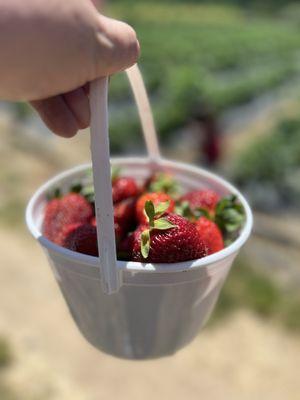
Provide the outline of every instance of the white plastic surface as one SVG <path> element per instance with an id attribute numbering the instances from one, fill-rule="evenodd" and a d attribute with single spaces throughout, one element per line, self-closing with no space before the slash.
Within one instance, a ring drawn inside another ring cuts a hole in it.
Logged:
<path id="1" fill-rule="evenodd" d="M 99 274 L 99 262 L 97 258 L 73 252 L 58 246 L 43 237 L 40 230 L 47 191 L 59 186 L 66 189 L 71 182 L 84 176 L 87 166 L 78 167 L 59 175 L 42 186 L 33 197 L 28 206 L 26 216 L 28 226 L 31 232 L 44 248 L 56 278 L 73 317 L 79 329 L 89 342 L 99 349 L 118 357 L 136 359 L 155 358 L 173 354 L 193 339 L 210 316 L 224 282 L 236 255 L 249 236 L 252 226 L 252 213 L 244 197 L 231 185 L 222 179 L 202 169 L 180 163 L 160 159 L 160 168 L 173 174 L 187 190 L 204 187 L 208 187 L 217 191 L 222 195 L 235 193 L 246 210 L 246 223 L 238 239 L 222 251 L 198 260 L 171 264 L 144 264 L 136 262 L 117 262 L 118 271 L 122 276 L 122 286 L 118 292 L 108 296 L 104 293 Z M 140 181 L 148 176 L 151 160 L 134 158 L 114 159 L 113 164 L 120 166 L 125 173 L 134 176 Z"/>
<path id="2" fill-rule="evenodd" d="M 136 63 L 131 67 L 126 70 L 126 71 L 131 87 L 135 100 L 138 111 L 139 116 L 141 123 L 146 146 L 148 155 L 151 160 L 155 162 L 156 160 L 160 158 L 160 153 L 156 130 L 153 116 L 149 100 L 143 79 L 140 71 Z"/>
<path id="3" fill-rule="evenodd" d="M 99 269 L 101 270 L 103 289 L 106 294 L 111 294 L 119 290 L 121 284 L 119 274 L 116 265 L 116 260 L 114 222 L 114 215 L 112 197 L 111 172 L 108 124 L 108 109 L 107 105 L 108 95 L 108 78 L 101 78 L 91 83 L 90 101 L 91 107 L 91 144 L 92 164 L 95 193 L 95 203 L 97 227 L 97 231 L 99 255 Z"/>
<path id="4" fill-rule="evenodd" d="M 108 121 L 108 77 L 95 80 L 91 84 L 90 100 L 91 114 L 91 146 L 92 164 L 95 192 L 95 203 L 97 226 L 97 233 L 99 253 L 99 269 L 101 270 L 103 289 L 106 294 L 111 294 L 118 291 L 121 285 L 121 278 L 116 266 L 115 238 L 112 196 L 110 160 L 109 134 Z M 129 79 L 139 113 L 148 154 L 154 165 L 160 157 L 159 147 L 152 112 L 147 93 L 142 76 L 137 65 L 134 65 L 126 71 Z"/>

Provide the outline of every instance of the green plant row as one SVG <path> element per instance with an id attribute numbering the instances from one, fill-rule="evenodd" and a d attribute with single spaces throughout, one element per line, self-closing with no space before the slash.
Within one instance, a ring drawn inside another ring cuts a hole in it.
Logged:
<path id="1" fill-rule="evenodd" d="M 253 141 L 237 158 L 234 163 L 232 171 L 233 178 L 238 185 L 248 192 L 254 206 L 271 210 L 272 203 L 276 206 L 285 210 L 291 207 L 295 208 L 299 210 L 300 192 L 300 118 L 282 120 L 269 134 Z"/>
<path id="2" fill-rule="evenodd" d="M 264 272 L 254 268 L 245 263 L 243 259 L 239 258 L 230 275 L 230 278 L 226 283 L 221 293 L 217 306 L 210 323 L 210 327 L 222 321 L 235 311 L 247 309 L 262 318 L 275 322 L 284 327 L 291 332 L 300 334 L 300 296 L 298 291 L 286 291 L 278 287 L 274 280 Z"/>
<path id="3" fill-rule="evenodd" d="M 276 17 L 268 17 L 253 13 L 249 14 L 239 7 L 203 4 L 187 2 L 175 3 L 143 1 L 139 2 L 115 1 L 110 9 L 112 15 L 126 20 L 134 26 L 140 39 L 142 51 L 140 62 L 151 97 L 157 124 L 162 138 L 166 138 L 177 128 L 183 125 L 190 119 L 204 112 L 209 111 L 218 114 L 233 106 L 246 102 L 275 87 L 299 72 L 300 38 L 298 24 Z M 131 135 L 135 142 L 139 127 L 130 98 L 128 85 L 124 77 L 118 76 L 111 79 L 110 98 L 115 110 L 112 114 L 111 125 L 114 147 L 118 146 L 122 137 Z"/>

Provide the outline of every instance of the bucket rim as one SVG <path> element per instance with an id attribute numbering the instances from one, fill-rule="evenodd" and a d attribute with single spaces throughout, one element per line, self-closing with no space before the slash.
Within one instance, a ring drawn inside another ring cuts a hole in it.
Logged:
<path id="1" fill-rule="evenodd" d="M 238 238 L 228 246 L 218 252 L 200 259 L 193 260 L 176 263 L 144 263 L 132 261 L 117 261 L 117 266 L 118 270 L 123 271 L 156 273 L 181 272 L 197 268 L 202 268 L 219 262 L 231 256 L 234 256 L 245 243 L 250 235 L 253 225 L 253 217 L 251 209 L 245 197 L 230 183 L 218 175 L 200 167 L 181 162 L 164 159 L 155 160 L 155 165 L 160 165 L 164 167 L 176 167 L 184 171 L 210 179 L 226 188 L 231 193 L 236 195 L 244 208 L 246 216 L 245 224 Z M 70 261 L 74 261 L 81 264 L 87 264 L 91 267 L 99 269 L 99 258 L 75 252 L 60 246 L 52 242 L 43 236 L 35 221 L 34 214 L 35 206 L 37 202 L 49 189 L 60 181 L 84 170 L 91 167 L 91 163 L 85 163 L 66 170 L 56 175 L 44 183 L 34 194 L 27 205 L 25 218 L 27 226 L 32 236 L 44 247 L 51 253 L 55 254 Z M 111 157 L 112 164 L 121 164 L 138 163 L 142 165 L 151 165 L 154 161 L 147 158 L 135 157 Z"/>

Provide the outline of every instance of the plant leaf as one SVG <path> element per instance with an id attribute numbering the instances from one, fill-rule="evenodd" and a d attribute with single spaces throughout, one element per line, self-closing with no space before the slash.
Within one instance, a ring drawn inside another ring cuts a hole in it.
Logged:
<path id="1" fill-rule="evenodd" d="M 188 201 L 184 201 L 176 205 L 175 209 L 175 213 L 182 216 L 187 219 L 192 221 L 195 220 L 195 216 L 193 211 L 192 211 Z"/>
<path id="2" fill-rule="evenodd" d="M 111 169 L 111 178 L 112 182 L 117 179 L 120 175 L 121 171 L 121 168 L 118 166 L 112 166 Z"/>
<path id="3" fill-rule="evenodd" d="M 237 234 L 243 224 L 245 220 L 245 214 L 244 210 L 242 206 L 238 201 L 237 197 L 235 195 L 231 195 L 224 198 L 217 204 L 215 217 L 215 221 L 224 234 L 232 236 L 232 234 Z"/>
<path id="4" fill-rule="evenodd" d="M 144 208 L 146 215 L 148 218 L 150 225 L 154 223 L 153 222 L 155 215 L 155 208 L 153 202 L 151 200 L 147 200 L 145 203 L 145 207 Z"/>
<path id="5" fill-rule="evenodd" d="M 147 230 L 144 230 L 141 234 L 141 253 L 144 259 L 148 258 L 150 249 L 150 232 L 147 228 Z"/>
<path id="6" fill-rule="evenodd" d="M 177 227 L 177 226 L 171 223 L 166 219 L 165 218 L 161 218 L 154 221 L 154 229 L 163 230 L 165 230 Z"/>
<path id="7" fill-rule="evenodd" d="M 173 176 L 163 172 L 159 172 L 155 174 L 154 179 L 150 184 L 149 187 L 149 191 L 154 192 L 163 192 L 168 194 L 172 196 L 177 196 L 179 193 L 179 185 L 178 183 Z"/>
<path id="8" fill-rule="evenodd" d="M 206 218 L 210 220 L 212 219 L 210 213 L 209 215 L 209 211 L 207 209 L 198 207 L 198 208 L 195 209 L 194 212 L 195 217 L 198 219 L 203 216 Z"/>
<path id="9" fill-rule="evenodd" d="M 161 202 L 157 205 L 154 206 L 155 212 L 156 217 L 157 215 L 162 214 L 165 212 L 166 212 L 170 205 L 170 201 L 165 201 L 167 202 Z"/>
<path id="10" fill-rule="evenodd" d="M 75 193 L 81 193 L 81 192 L 83 188 L 83 184 L 82 186 L 81 182 L 76 182 L 72 184 L 70 188 L 70 192 Z"/>
<path id="11" fill-rule="evenodd" d="M 62 195 L 61 189 L 57 187 L 55 189 L 47 194 L 47 200 L 49 201 L 51 200 L 60 198 Z"/>
<path id="12" fill-rule="evenodd" d="M 86 186 L 82 189 L 81 193 L 88 201 L 92 203 L 95 200 L 94 187 L 93 185 L 88 185 L 90 186 Z"/>

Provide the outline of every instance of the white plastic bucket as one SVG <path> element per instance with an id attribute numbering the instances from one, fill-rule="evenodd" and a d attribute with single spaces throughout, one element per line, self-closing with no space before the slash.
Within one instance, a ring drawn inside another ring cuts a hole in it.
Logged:
<path id="1" fill-rule="evenodd" d="M 42 186 L 31 199 L 27 208 L 26 217 L 29 230 L 40 243 L 46 252 L 56 278 L 73 317 L 79 329 L 87 340 L 95 347 L 114 356 L 132 359 L 156 358 L 173 354 L 192 340 L 210 316 L 234 259 L 249 236 L 252 226 L 252 213 L 246 200 L 233 186 L 221 178 L 202 169 L 181 163 L 160 159 L 158 167 L 173 174 L 186 190 L 208 187 L 217 191 L 221 195 L 236 194 L 246 213 L 246 222 L 237 240 L 222 251 L 199 260 L 170 264 L 146 264 L 135 262 L 117 262 L 117 267 L 121 275 L 122 286 L 118 292 L 111 295 L 106 295 L 101 284 L 99 272 L 99 258 L 76 253 L 56 245 L 45 238 L 41 232 L 41 227 L 47 192 L 58 186 L 67 189 L 71 182 L 84 176 L 88 165 L 74 168 L 55 177 Z M 121 167 L 124 174 L 133 176 L 140 180 L 149 176 L 149 172 L 153 166 L 149 159 L 133 158 L 112 159 L 113 164 Z"/>

